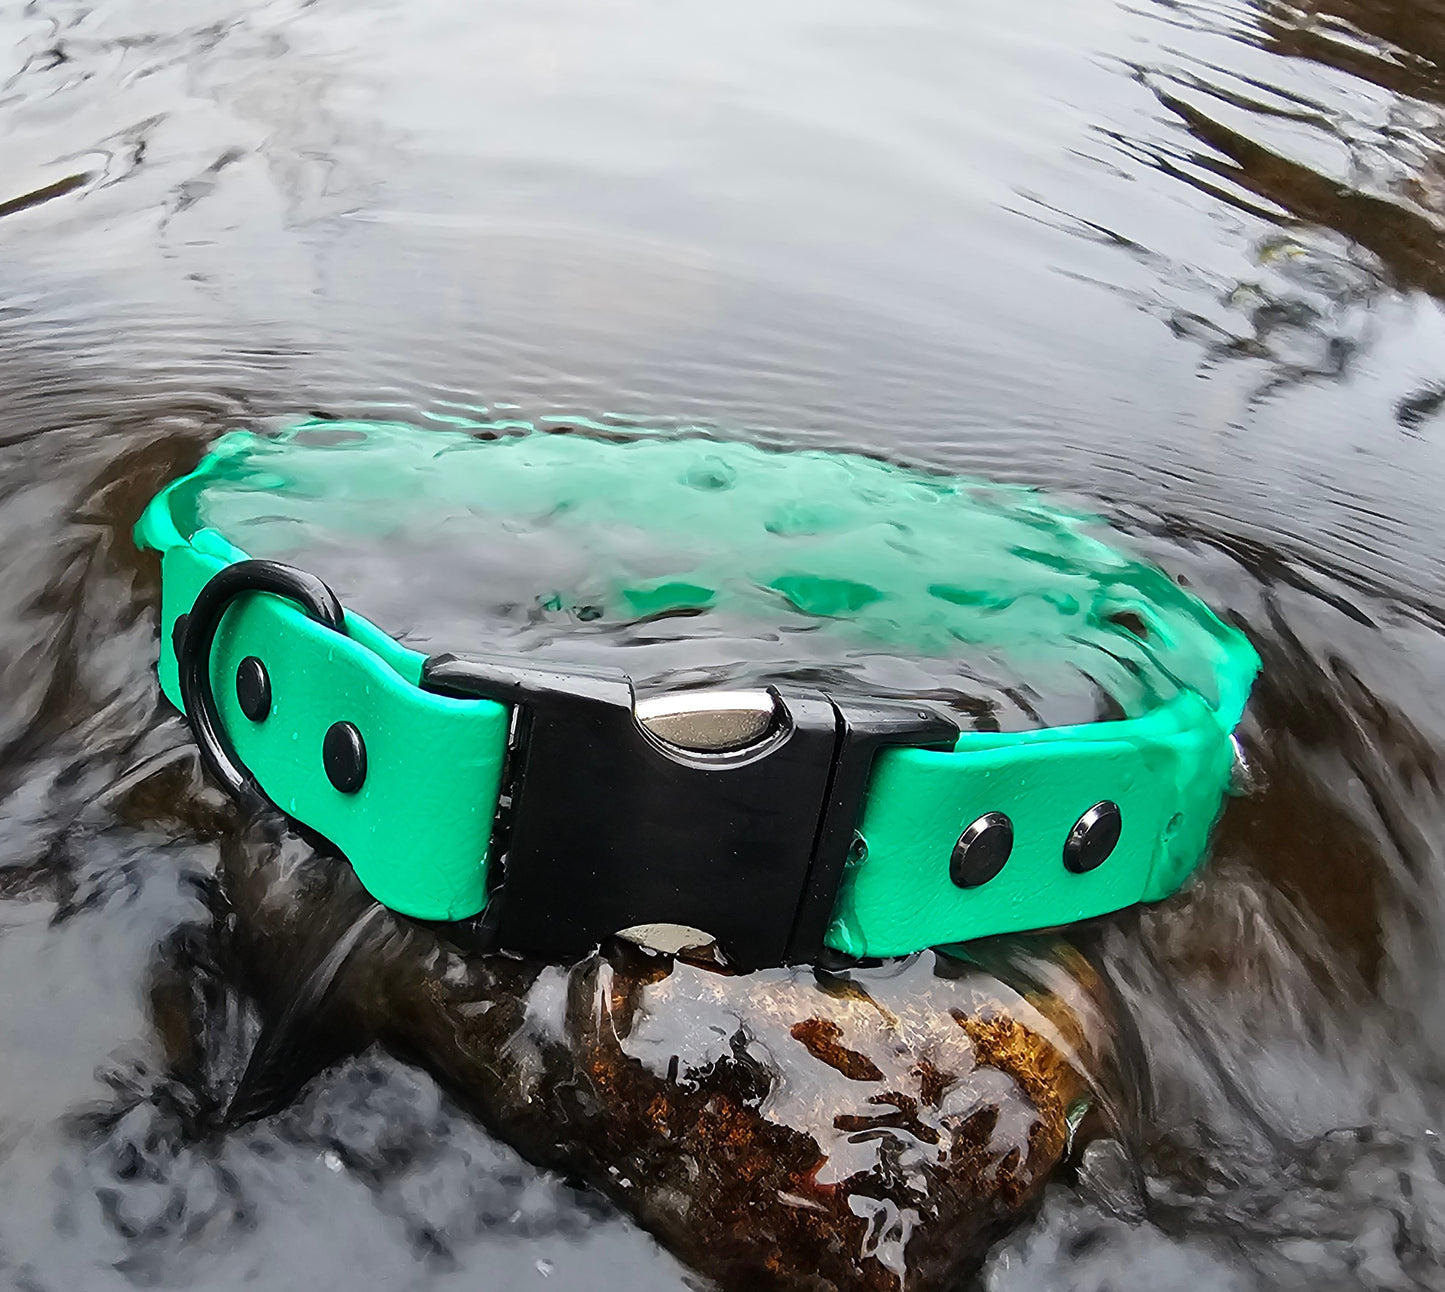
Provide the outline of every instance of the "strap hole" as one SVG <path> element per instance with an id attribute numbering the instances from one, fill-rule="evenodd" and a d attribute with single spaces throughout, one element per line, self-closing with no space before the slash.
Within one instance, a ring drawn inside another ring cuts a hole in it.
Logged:
<path id="1" fill-rule="evenodd" d="M 1111 623 L 1127 632 L 1142 641 L 1147 641 L 1149 637 L 1149 625 L 1141 614 L 1133 610 L 1121 610 L 1109 613 L 1105 618 Z"/>

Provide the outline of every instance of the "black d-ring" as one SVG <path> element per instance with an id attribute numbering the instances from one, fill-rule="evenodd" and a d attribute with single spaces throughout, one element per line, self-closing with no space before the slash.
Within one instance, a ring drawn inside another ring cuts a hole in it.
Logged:
<path id="1" fill-rule="evenodd" d="M 294 567 L 268 560 L 247 559 L 228 566 L 216 573 L 198 594 L 188 616 L 177 657 L 180 692 L 206 770 L 234 796 L 251 804 L 268 802 L 257 781 L 241 763 L 219 717 L 210 680 L 210 657 L 216 630 L 229 603 L 241 593 L 269 592 L 293 601 L 321 624 L 345 635 L 344 611 L 337 597 L 321 579 Z"/>

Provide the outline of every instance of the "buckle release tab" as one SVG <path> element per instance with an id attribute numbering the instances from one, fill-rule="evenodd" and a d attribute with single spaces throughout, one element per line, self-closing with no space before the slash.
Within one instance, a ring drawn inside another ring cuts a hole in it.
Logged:
<path id="1" fill-rule="evenodd" d="M 580 956 L 619 929 L 661 923 L 691 926 L 713 935 L 729 960 L 746 968 L 812 960 L 822 946 L 876 751 L 888 744 L 951 746 L 958 735 L 953 724 L 917 704 L 835 700 L 817 690 L 676 692 L 638 702 L 626 675 L 523 666 L 514 658 L 434 656 L 425 664 L 420 685 L 439 694 L 496 700 L 516 706 L 517 719 L 508 775 L 510 804 L 493 843 L 493 885 L 483 919 L 498 947 L 559 957 Z"/>

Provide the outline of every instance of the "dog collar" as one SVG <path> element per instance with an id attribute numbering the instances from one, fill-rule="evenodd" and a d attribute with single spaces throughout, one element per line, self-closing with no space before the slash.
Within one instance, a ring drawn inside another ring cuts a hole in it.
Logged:
<path id="1" fill-rule="evenodd" d="M 1233 736 L 1260 662 L 1247 640 L 1161 573 L 1090 534 L 1091 520 L 1048 505 L 1031 491 L 948 478 L 836 452 L 784 453 L 694 437 L 628 440 L 497 427 L 433 433 L 382 423 L 310 422 L 269 438 L 236 431 L 151 501 L 135 529 L 138 543 L 161 554 L 160 680 L 165 695 L 189 717 L 207 771 L 239 798 L 269 802 L 334 844 L 378 902 L 424 921 L 475 920 L 495 947 L 561 957 L 584 953 L 612 932 L 666 924 L 705 931 L 734 963 L 747 967 L 813 961 L 827 948 L 852 956 L 893 956 L 985 935 L 1062 925 L 1174 893 L 1202 858 L 1237 756 Z M 437 517 L 468 487 L 480 511 L 677 527 L 695 540 L 691 567 L 622 591 L 622 614 L 771 599 L 811 624 L 841 622 L 898 652 L 1084 652 L 1134 688 L 1122 718 L 1011 732 L 969 729 L 928 705 L 799 685 L 681 690 L 641 698 L 624 672 L 559 666 L 525 653 L 421 655 L 349 610 L 315 574 L 251 554 L 307 499 L 334 492 L 382 529 L 389 504 L 413 509 L 429 489 Z"/>

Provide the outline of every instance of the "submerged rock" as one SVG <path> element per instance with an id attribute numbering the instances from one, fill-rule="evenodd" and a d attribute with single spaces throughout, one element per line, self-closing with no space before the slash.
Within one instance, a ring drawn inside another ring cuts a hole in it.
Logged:
<path id="1" fill-rule="evenodd" d="M 1021 993 L 966 959 L 938 952 L 835 972 L 803 968 L 734 974 L 717 964 L 651 953 L 620 941 L 569 967 L 457 949 L 439 931 L 395 916 L 372 903 L 343 864 L 267 823 L 246 837 L 226 835 L 224 875 L 241 947 L 272 1016 L 230 1107 L 235 1121 L 279 1107 L 320 1063 L 376 1041 L 425 1067 L 498 1133 L 532 1159 L 586 1180 L 621 1205 L 691 1267 L 725 1288 L 931 1289 L 950 1285 L 980 1260 L 989 1242 L 1030 1207 L 1066 1153 L 1076 1121 L 1088 1106 L 1109 1022 L 1102 992 L 1077 954 L 1055 948 L 1034 961 L 1048 987 Z"/>

